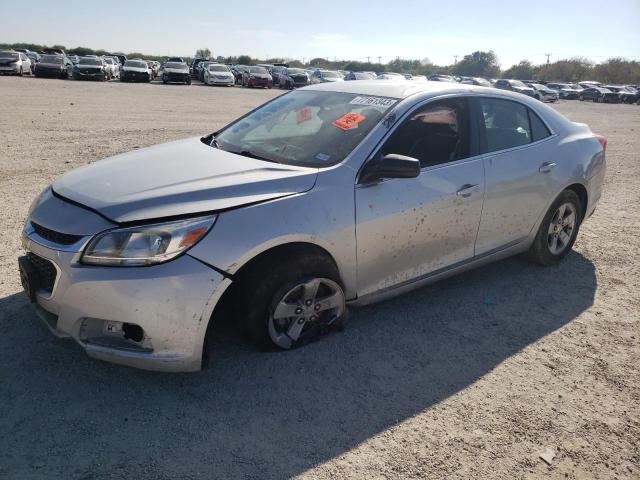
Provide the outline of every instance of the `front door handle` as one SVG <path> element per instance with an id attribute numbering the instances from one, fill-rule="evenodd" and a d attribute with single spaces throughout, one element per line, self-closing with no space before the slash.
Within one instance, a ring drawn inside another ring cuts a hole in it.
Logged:
<path id="1" fill-rule="evenodd" d="M 479 185 L 465 184 L 456 192 L 456 195 L 461 197 L 466 198 L 470 196 L 474 193 L 478 191 L 479 191 Z"/>
<path id="2" fill-rule="evenodd" d="M 556 163 L 550 162 L 545 162 L 540 166 L 539 171 L 541 173 L 549 173 L 555 166 L 556 168 Z"/>

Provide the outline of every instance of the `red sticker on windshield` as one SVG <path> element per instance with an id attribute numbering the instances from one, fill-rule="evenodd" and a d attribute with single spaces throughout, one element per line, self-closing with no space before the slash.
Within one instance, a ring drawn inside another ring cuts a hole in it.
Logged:
<path id="1" fill-rule="evenodd" d="M 297 124 L 299 124 L 312 119 L 312 111 L 310 107 L 304 107 L 303 109 L 296 111 L 296 120 Z"/>
<path id="2" fill-rule="evenodd" d="M 352 128 L 367 118 L 355 112 L 349 112 L 336 120 L 332 123 L 334 126 L 343 130 L 348 130 Z"/>

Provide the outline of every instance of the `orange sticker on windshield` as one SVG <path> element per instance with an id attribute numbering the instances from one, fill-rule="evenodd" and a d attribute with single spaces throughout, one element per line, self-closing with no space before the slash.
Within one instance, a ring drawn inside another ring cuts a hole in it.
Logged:
<path id="1" fill-rule="evenodd" d="M 349 112 L 336 120 L 332 123 L 334 126 L 343 130 L 348 130 L 352 128 L 367 118 L 355 112 Z"/>
<path id="2" fill-rule="evenodd" d="M 297 124 L 299 124 L 312 119 L 312 111 L 310 107 L 304 107 L 303 109 L 296 111 L 296 120 Z"/>

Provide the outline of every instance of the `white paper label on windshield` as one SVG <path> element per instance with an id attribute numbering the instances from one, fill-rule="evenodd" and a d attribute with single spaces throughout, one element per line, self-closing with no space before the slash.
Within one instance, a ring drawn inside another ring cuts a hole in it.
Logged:
<path id="1" fill-rule="evenodd" d="M 380 97 L 372 96 L 358 96 L 349 102 L 350 104 L 359 105 L 375 106 L 390 107 L 398 101 L 396 99 Z"/>

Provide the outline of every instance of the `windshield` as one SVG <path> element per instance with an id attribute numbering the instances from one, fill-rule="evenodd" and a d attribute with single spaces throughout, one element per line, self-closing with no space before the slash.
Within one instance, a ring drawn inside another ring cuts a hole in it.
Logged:
<path id="1" fill-rule="evenodd" d="M 363 139 L 397 101 L 397 99 L 336 92 L 312 91 L 297 91 L 284 95 L 252 112 L 223 130 L 216 138 L 218 148 L 228 151 L 291 165 L 314 167 L 326 167 L 342 161 Z"/>
<path id="2" fill-rule="evenodd" d="M 17 59 L 18 57 L 18 53 L 14 52 L 13 52 L 4 51 L 0 52 L 0 58 L 10 58 Z"/>
<path id="3" fill-rule="evenodd" d="M 105 61 L 108 64 L 114 64 L 113 59 L 109 58 L 106 58 Z"/>
<path id="4" fill-rule="evenodd" d="M 266 69 L 263 67 L 250 67 L 249 69 L 249 73 L 257 73 L 264 74 L 268 73 Z"/>
<path id="5" fill-rule="evenodd" d="M 368 80 L 372 79 L 371 75 L 370 75 L 366 73 L 356 72 L 353 74 L 355 79 L 360 80 Z"/>
<path id="6" fill-rule="evenodd" d="M 510 80 L 509 82 L 512 86 L 522 88 L 527 88 L 527 84 L 526 86 L 523 82 L 516 80 Z"/>
<path id="7" fill-rule="evenodd" d="M 187 70 L 188 68 L 189 67 L 185 64 L 176 62 L 169 62 L 165 64 L 165 68 L 175 69 L 182 70 Z"/>
<path id="8" fill-rule="evenodd" d="M 325 71 L 321 72 L 323 77 L 326 78 L 339 78 L 339 74 L 337 72 L 329 71 Z"/>
<path id="9" fill-rule="evenodd" d="M 140 61 L 133 61 L 129 60 L 127 61 L 126 61 L 124 66 L 128 67 L 141 68 L 148 68 L 148 64 L 147 66 L 146 62 Z"/>
<path id="10" fill-rule="evenodd" d="M 295 75 L 307 73 L 304 70 L 296 68 L 289 68 L 287 71 L 289 75 Z"/>
<path id="11" fill-rule="evenodd" d="M 101 60 L 93 58 L 82 58 L 79 60 L 79 64 L 82 65 L 100 65 L 102 64 Z"/>
<path id="12" fill-rule="evenodd" d="M 61 56 L 49 55 L 42 55 L 41 59 L 41 63 L 52 64 L 62 64 L 63 60 Z"/>
<path id="13" fill-rule="evenodd" d="M 227 72 L 229 71 L 228 67 L 227 67 L 223 65 L 209 65 L 208 69 L 210 70 L 208 71 L 221 72 Z"/>

